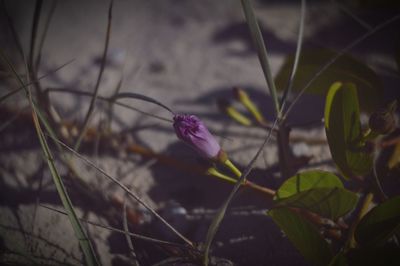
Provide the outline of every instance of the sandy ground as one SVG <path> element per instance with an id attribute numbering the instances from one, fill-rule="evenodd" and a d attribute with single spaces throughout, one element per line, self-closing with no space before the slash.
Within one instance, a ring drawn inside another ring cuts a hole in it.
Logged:
<path id="1" fill-rule="evenodd" d="M 265 135 L 264 130 L 243 128 L 230 121 L 218 112 L 215 102 L 217 97 L 231 98 L 231 86 L 247 88 L 269 120 L 273 118 L 273 107 L 256 54 L 249 39 L 239 1 L 181 1 L 177 0 L 153 1 L 115 1 L 107 65 L 100 87 L 100 95 L 111 96 L 122 76 L 121 91 L 139 93 L 155 98 L 179 113 L 191 113 L 201 117 L 216 135 L 231 158 L 241 166 L 247 165 Z M 4 131 L 1 136 L 0 163 L 1 186 L 0 223 L 1 246 L 20 255 L 7 253 L 0 258 L 3 262 L 19 260 L 27 264 L 32 263 L 21 255 L 34 256 L 44 264 L 82 264 L 82 256 L 71 226 L 64 215 L 42 207 L 38 203 L 62 209 L 48 170 L 42 159 L 42 153 L 32 130 L 16 123 L 12 131 Z M 219 207 L 230 191 L 230 186 L 213 179 L 187 172 L 178 171 L 159 162 L 133 154 L 97 152 L 92 144 L 83 153 L 108 173 L 128 185 L 148 204 L 157 209 L 182 231 L 196 241 L 203 241 L 214 210 Z M 59 1 L 44 46 L 40 74 L 44 74 L 72 59 L 72 63 L 42 81 L 43 87 L 69 88 L 92 92 L 95 84 L 104 43 L 107 20 L 108 1 Z M 264 212 L 268 208 L 261 203 L 263 197 L 242 193 L 234 202 L 226 222 L 217 236 L 215 250 L 217 255 L 231 260 L 239 265 L 303 265 L 304 261 Z M 113 129 L 156 152 L 187 162 L 198 161 L 193 152 L 177 141 L 170 123 L 116 106 Z M 299 5 L 294 1 L 269 3 L 255 2 L 269 51 L 273 75 L 277 74 L 286 54 L 294 53 L 299 17 Z M 306 44 L 340 49 L 366 31 L 331 3 L 314 1 L 308 7 L 305 29 Z M 92 200 L 77 190 L 70 193 L 79 215 L 91 221 L 120 227 L 122 214 L 111 203 L 103 200 L 115 197 L 124 198 L 124 192 L 91 167 L 76 158 L 75 162 L 86 182 L 95 192 Z M 105 229 L 88 225 L 87 229 L 103 265 L 130 265 L 125 238 Z M 68 120 L 81 121 L 88 107 L 88 99 L 74 95 L 53 93 L 51 99 L 59 113 Z M 23 44 L 28 48 L 33 9 L 32 3 L 18 1 L 7 4 L 14 19 Z M 275 188 L 281 181 L 275 177 L 278 172 L 261 170 L 275 165 L 278 159 L 275 143 L 271 142 L 257 163 L 254 178 Z M 309 96 L 300 101 L 290 121 L 307 122 L 320 118 L 323 110 L 323 98 Z M 331 164 L 317 164 L 329 159 L 329 149 L 324 145 L 309 145 L 298 143 L 292 147 L 297 155 L 313 156 L 312 163 L 316 163 L 318 168 L 327 169 Z M 140 230 L 161 239 L 171 239 L 171 235 L 152 218 L 148 218 L 149 226 L 138 226 Z M 171 119 L 171 114 L 156 106 L 134 100 L 123 101 L 146 112 Z M 375 50 L 363 59 L 377 67 L 396 68 L 391 60 L 381 60 L 380 50 Z M 324 140 L 324 132 L 320 126 L 296 131 L 301 135 Z M 104 118 L 105 104 L 98 103 L 92 125 Z M 7 106 L 20 106 L 26 103 L 22 94 L 7 101 Z M 11 51 L 12 46 L 8 33 L 0 36 L 1 44 Z M 147 261 L 155 262 L 154 253 L 149 252 Z M 66 180 L 69 190 L 76 188 L 71 180 Z M 396 92 L 388 90 L 386 97 L 392 97 Z M 364 47 L 357 52 L 364 55 L 368 47 Z M 130 207 L 138 209 L 136 202 L 130 201 Z M 45 1 L 44 12 L 49 11 L 49 3 Z M 66 175 L 67 171 L 60 165 L 61 173 Z"/>

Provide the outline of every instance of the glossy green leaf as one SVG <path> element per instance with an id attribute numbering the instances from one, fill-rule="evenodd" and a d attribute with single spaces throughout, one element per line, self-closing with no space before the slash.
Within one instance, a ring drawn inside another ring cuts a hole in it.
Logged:
<path id="1" fill-rule="evenodd" d="M 317 188 L 332 188 L 334 187 L 343 188 L 343 185 L 340 179 L 335 175 L 329 172 L 316 170 L 299 173 L 292 177 L 286 180 L 279 188 L 276 193 L 275 199 L 281 199 L 289 197 L 293 195 L 310 189 Z"/>
<path id="2" fill-rule="evenodd" d="M 396 232 L 396 230 L 400 230 L 400 196 L 396 196 L 375 207 L 368 213 L 367 213 L 359 223 L 355 231 L 355 237 L 356 241 L 360 244 L 366 245 L 377 244 L 381 244 Z"/>
<path id="3" fill-rule="evenodd" d="M 360 146 L 359 141 L 362 133 L 361 128 L 359 107 L 356 87 L 351 83 L 347 83 L 335 82 L 330 88 L 326 98 L 325 113 L 325 125 L 326 133 L 332 157 L 337 166 L 345 177 L 349 178 L 362 176 L 370 172 L 372 168 L 372 156 L 366 152 L 364 147 Z"/>
<path id="4" fill-rule="evenodd" d="M 268 213 L 277 225 L 281 228 L 292 243 L 307 260 L 313 265 L 328 265 L 332 257 L 332 254 L 329 246 L 325 239 L 321 236 L 315 227 L 308 221 L 297 214 L 286 208 L 277 208 L 269 211 Z"/>
<path id="5" fill-rule="evenodd" d="M 318 214 L 322 216 L 330 219 L 335 220 L 353 210 L 358 200 L 358 196 L 354 193 L 343 188 L 336 187 L 332 188 L 317 188 L 303 191 L 292 196 L 278 201 L 277 206 L 285 206 L 306 209 L 310 211 Z"/>
<path id="6" fill-rule="evenodd" d="M 382 103 L 383 97 L 383 86 L 380 79 L 373 70 L 363 63 L 348 55 L 344 55 L 340 57 L 317 78 L 309 87 L 305 92 L 316 94 L 326 94 L 329 87 L 332 83 L 338 80 L 344 80 L 354 83 L 357 87 L 362 110 L 371 111 L 375 110 Z M 336 52 L 326 49 L 309 51 L 303 51 L 301 55 L 297 71 L 293 83 L 293 89 L 298 91 L 305 87 L 307 83 L 318 71 L 321 67 L 337 54 Z M 294 60 L 294 56 L 290 56 L 286 60 L 275 79 L 278 90 L 284 90 L 288 82 L 292 65 Z"/>

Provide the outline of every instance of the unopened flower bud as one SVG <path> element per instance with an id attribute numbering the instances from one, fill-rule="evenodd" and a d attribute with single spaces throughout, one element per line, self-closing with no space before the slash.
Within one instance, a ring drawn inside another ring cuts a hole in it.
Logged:
<path id="1" fill-rule="evenodd" d="M 372 131 L 377 133 L 380 134 L 388 134 L 394 130 L 396 126 L 395 112 L 397 105 L 396 106 L 396 101 L 394 101 L 387 107 L 379 110 L 373 113 L 370 117 L 369 122 L 369 126 Z"/>
<path id="2" fill-rule="evenodd" d="M 221 152 L 221 148 L 219 144 L 200 119 L 193 115 L 175 115 L 173 124 L 177 137 L 183 141 L 195 150 L 201 155 L 206 158 L 211 159 L 217 159 Z"/>
<path id="3" fill-rule="evenodd" d="M 233 94 L 236 99 L 241 102 L 244 101 L 245 101 L 245 102 L 250 100 L 249 96 L 248 96 L 247 92 L 242 89 L 238 87 L 234 87 L 232 91 L 233 91 Z"/>
<path id="4" fill-rule="evenodd" d="M 241 103 L 246 107 L 246 108 L 254 117 L 260 124 L 265 124 L 266 122 L 262 114 L 259 110 L 257 106 L 250 98 L 246 91 L 240 88 L 234 86 L 233 91 L 234 97 Z"/>
<path id="5" fill-rule="evenodd" d="M 227 100 L 221 98 L 217 100 L 217 102 L 218 108 L 223 112 L 239 123 L 246 126 L 250 126 L 252 123 L 250 119 L 249 119 L 234 108 Z"/>

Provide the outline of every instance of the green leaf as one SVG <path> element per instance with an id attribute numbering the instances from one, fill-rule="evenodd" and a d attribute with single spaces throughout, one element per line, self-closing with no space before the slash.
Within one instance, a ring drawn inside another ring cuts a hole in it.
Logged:
<path id="1" fill-rule="evenodd" d="M 353 209 L 357 203 L 358 197 L 356 194 L 344 189 L 341 180 L 336 175 L 324 171 L 314 170 L 301 173 L 299 173 L 285 181 L 277 191 L 275 198 L 278 206 L 288 206 L 306 209 L 332 219 L 336 219 L 344 215 Z"/>
<path id="2" fill-rule="evenodd" d="M 359 223 L 355 231 L 355 238 L 358 243 L 364 245 L 381 244 L 385 241 L 397 231 L 395 230 L 400 230 L 400 196 L 396 196 L 375 207 L 368 213 L 367 213 Z"/>
<path id="3" fill-rule="evenodd" d="M 379 107 L 383 99 L 383 86 L 380 79 L 373 70 L 363 63 L 348 55 L 341 56 L 317 78 L 309 87 L 306 92 L 314 94 L 326 94 L 329 87 L 334 81 L 341 80 L 354 83 L 358 89 L 358 94 L 361 104 L 362 111 L 372 111 Z M 337 54 L 336 52 L 326 49 L 309 51 L 303 51 L 301 55 L 297 71 L 293 83 L 293 89 L 299 92 L 318 71 L 322 66 Z M 278 90 L 284 90 L 288 81 L 294 60 L 294 56 L 289 56 L 277 75 L 275 80 Z"/>
<path id="4" fill-rule="evenodd" d="M 345 177 L 349 178 L 362 176 L 370 172 L 372 168 L 372 156 L 366 152 L 360 142 L 361 134 L 362 136 L 361 128 L 359 108 L 356 86 L 351 83 L 347 83 L 335 82 L 330 88 L 326 98 L 325 113 L 325 125 L 326 133 L 332 157 L 337 166 Z"/>
<path id="5" fill-rule="evenodd" d="M 317 188 L 303 191 L 292 196 L 278 201 L 277 206 L 285 206 L 306 209 L 310 211 L 333 220 L 335 220 L 353 210 L 358 200 L 358 196 L 354 193 L 343 188 L 336 187 L 332 188 Z"/>
<path id="6" fill-rule="evenodd" d="M 310 171 L 299 173 L 292 177 L 286 180 L 279 188 L 276 193 L 275 199 L 281 199 L 289 197 L 300 192 L 315 188 L 332 188 L 334 187 L 343 188 L 343 185 L 340 179 L 335 175 L 329 172 L 317 170 L 312 170 L 314 171 Z"/>
<path id="7" fill-rule="evenodd" d="M 269 211 L 268 213 L 277 225 L 282 229 L 289 239 L 304 257 L 314 265 L 328 265 L 332 257 L 332 254 L 329 246 L 325 239 L 321 236 L 315 227 L 308 221 L 297 214 L 286 208 L 277 208 Z"/>

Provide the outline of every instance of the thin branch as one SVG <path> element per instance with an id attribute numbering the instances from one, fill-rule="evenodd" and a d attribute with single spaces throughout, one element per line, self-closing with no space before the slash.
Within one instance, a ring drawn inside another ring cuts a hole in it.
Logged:
<path id="1" fill-rule="evenodd" d="M 166 245 L 178 247 L 183 249 L 187 249 L 192 251 L 196 251 L 196 250 L 190 247 L 186 246 L 176 243 L 165 241 L 149 237 L 142 235 L 129 232 L 127 233 L 123 230 L 98 223 L 88 220 L 81 218 L 78 219 L 83 222 L 94 226 L 103 228 L 111 231 L 114 232 L 122 234 L 127 234 L 132 237 L 138 239 L 163 245 Z M 55 212 L 65 215 L 67 215 L 67 213 L 61 210 L 56 209 L 52 207 L 46 205 L 40 204 L 40 206 Z"/>
<path id="2" fill-rule="evenodd" d="M 373 27 L 350 11 L 344 4 L 340 3 L 336 0 L 332 0 L 333 3 L 343 12 L 354 20 L 364 28 L 367 30 L 372 30 L 373 28 Z"/>
<path id="3" fill-rule="evenodd" d="M 46 92 L 67 93 L 70 93 L 78 95 L 83 96 L 93 97 L 93 93 L 89 92 L 79 91 L 71 89 L 65 88 L 50 88 L 46 89 Z M 159 116 L 149 113 L 147 113 L 136 108 L 123 103 L 117 102 L 117 100 L 114 104 L 140 113 L 161 120 L 165 122 L 171 123 L 174 122 L 170 119 Z M 111 102 L 115 100 L 113 98 L 109 98 L 98 95 L 97 98 L 102 101 Z"/>
<path id="4" fill-rule="evenodd" d="M 243 172 L 241 176 L 237 181 L 229 196 L 222 205 L 217 213 L 214 217 L 212 222 L 208 230 L 204 250 L 204 260 L 203 262 L 205 266 L 207 266 L 209 262 L 209 253 L 212 242 L 215 236 L 224 217 L 228 207 L 236 193 L 239 189 L 244 181 L 251 171 L 255 162 L 269 141 L 272 135 L 273 130 L 277 124 L 279 120 L 275 119 L 272 128 L 268 133 L 262 144 L 259 148 L 257 152 L 247 166 Z"/>
<path id="5" fill-rule="evenodd" d="M 19 92 L 20 90 L 25 89 L 29 86 L 38 82 L 42 79 L 56 72 L 62 68 L 73 62 L 76 59 L 71 59 L 71 60 L 63 64 L 55 69 L 50 71 L 42 76 L 34 80 L 27 83 L 23 86 L 21 86 L 15 89 L 0 97 L 0 103 L 4 100 L 13 95 Z"/>
<path id="6" fill-rule="evenodd" d="M 287 116 L 288 116 L 295 105 L 301 97 L 312 83 L 339 58 L 343 55 L 375 33 L 383 29 L 395 21 L 400 19 L 400 14 L 398 14 L 375 27 L 354 41 L 344 48 L 338 53 L 330 60 L 318 70 L 315 74 L 302 89 L 290 105 L 285 113 L 282 120 L 286 120 Z"/>
<path id="7" fill-rule="evenodd" d="M 72 153 L 77 157 L 86 163 L 94 168 L 103 175 L 115 183 L 126 192 L 139 203 L 143 206 L 148 210 L 158 219 L 173 232 L 185 242 L 189 245 L 193 247 L 194 246 L 192 242 L 185 237 L 180 233 L 171 225 L 146 203 L 142 200 L 125 185 L 115 178 L 108 174 L 103 170 L 97 166 L 92 162 L 88 159 L 80 154 L 70 147 L 63 142 L 50 136 L 47 137 L 49 137 L 56 143 L 57 143 Z"/>
<path id="8" fill-rule="evenodd" d="M 82 130 L 78 136 L 77 140 L 74 147 L 75 150 L 79 150 L 80 145 L 83 138 L 86 133 L 88 125 L 88 123 L 93 112 L 94 107 L 97 99 L 99 89 L 106 62 L 108 47 L 110 38 L 111 28 L 112 16 L 113 0 L 111 0 L 109 5 L 108 14 L 108 21 L 106 34 L 105 45 L 101 62 L 100 68 L 95 87 L 93 96 L 90 103 L 89 108 L 84 119 Z"/>

